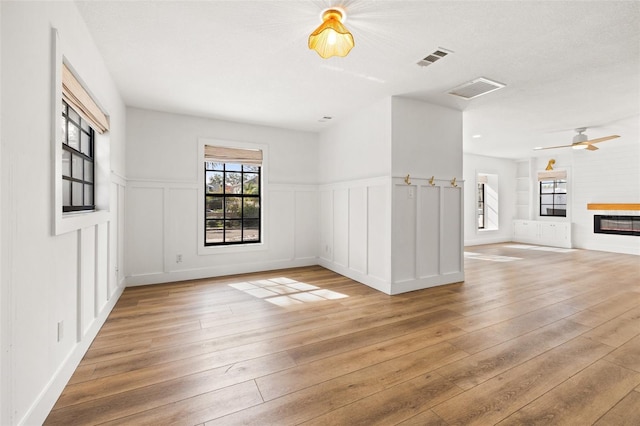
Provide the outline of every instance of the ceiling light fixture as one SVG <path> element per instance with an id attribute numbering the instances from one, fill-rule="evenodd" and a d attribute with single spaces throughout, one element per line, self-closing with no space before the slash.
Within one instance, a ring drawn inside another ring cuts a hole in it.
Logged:
<path id="1" fill-rule="evenodd" d="M 309 36 L 308 44 L 309 48 L 315 50 L 324 59 L 334 56 L 346 56 L 354 46 L 354 40 L 352 35 L 345 27 L 342 22 L 346 20 L 346 14 L 343 9 L 335 8 L 326 9 L 322 14 L 322 19 L 323 23 Z"/>

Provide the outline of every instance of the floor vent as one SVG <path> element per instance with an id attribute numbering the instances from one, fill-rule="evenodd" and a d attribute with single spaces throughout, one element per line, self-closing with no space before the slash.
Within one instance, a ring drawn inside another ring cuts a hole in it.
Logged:
<path id="1" fill-rule="evenodd" d="M 424 67 L 428 66 L 443 58 L 449 54 L 453 53 L 452 51 L 439 47 L 437 50 L 428 55 L 417 63 L 418 66 Z"/>
<path id="2" fill-rule="evenodd" d="M 469 100 L 505 87 L 505 84 L 497 82 L 481 77 L 465 83 L 455 88 L 447 93 Z"/>

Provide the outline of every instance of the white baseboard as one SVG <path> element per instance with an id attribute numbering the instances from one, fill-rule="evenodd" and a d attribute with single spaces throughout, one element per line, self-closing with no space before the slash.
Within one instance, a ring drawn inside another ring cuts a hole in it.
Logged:
<path id="1" fill-rule="evenodd" d="M 319 258 L 318 261 L 319 265 L 324 267 L 332 271 L 352 279 L 368 286 L 374 289 L 387 294 L 391 295 L 391 283 L 379 278 L 364 274 L 361 272 L 356 271 L 345 266 L 334 263 L 324 258 Z"/>
<path id="2" fill-rule="evenodd" d="M 250 263 L 246 264 L 230 265 L 193 269 L 188 269 L 166 272 L 158 272 L 145 274 L 131 275 L 126 277 L 126 286 L 128 287 L 190 280 L 216 277 L 248 273 L 268 271 L 273 270 L 318 265 L 318 257 L 306 257 L 308 258 L 291 259 Z"/>
<path id="3" fill-rule="evenodd" d="M 392 294 L 398 294 L 444 285 L 462 282 L 464 281 L 464 272 L 456 272 L 452 273 L 438 275 L 400 282 L 393 283 L 393 290 Z"/>

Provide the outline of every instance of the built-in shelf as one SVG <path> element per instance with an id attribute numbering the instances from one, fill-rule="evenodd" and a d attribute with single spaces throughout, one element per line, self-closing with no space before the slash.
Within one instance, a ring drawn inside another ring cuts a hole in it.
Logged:
<path id="1" fill-rule="evenodd" d="M 640 211 L 640 203 L 591 203 L 587 205 L 587 210 L 623 210 Z"/>
<path id="2" fill-rule="evenodd" d="M 516 162 L 516 201 L 515 205 L 516 209 L 515 216 L 516 219 L 526 220 L 531 219 L 531 162 L 530 158 L 525 160 L 520 160 Z"/>

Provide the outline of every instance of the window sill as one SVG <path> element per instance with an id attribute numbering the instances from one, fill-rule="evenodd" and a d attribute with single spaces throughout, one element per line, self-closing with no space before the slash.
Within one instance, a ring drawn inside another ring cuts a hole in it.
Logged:
<path id="1" fill-rule="evenodd" d="M 250 252 L 263 251 L 267 250 L 267 245 L 262 242 L 260 243 L 243 244 L 233 245 L 207 246 L 203 246 L 199 247 L 198 251 L 198 255 L 212 255 L 232 253 L 243 253 Z"/>
<path id="2" fill-rule="evenodd" d="M 108 222 L 110 217 L 110 212 L 106 210 L 91 210 L 93 211 L 69 212 L 60 212 L 56 215 L 54 235 L 59 235 L 85 228 Z"/>

